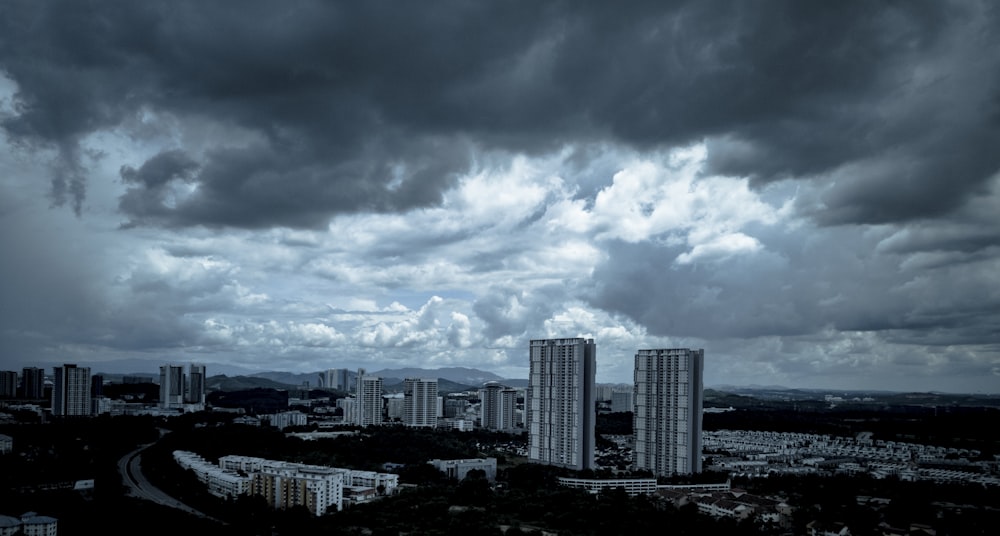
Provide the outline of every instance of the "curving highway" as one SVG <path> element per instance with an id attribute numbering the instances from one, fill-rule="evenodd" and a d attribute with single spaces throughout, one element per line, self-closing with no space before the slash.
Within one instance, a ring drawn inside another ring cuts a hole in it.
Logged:
<path id="1" fill-rule="evenodd" d="M 140 465 L 142 451 L 152 444 L 148 444 L 140 447 L 122 457 L 118 462 L 118 469 L 127 488 L 128 496 L 150 501 L 165 506 L 181 510 L 197 516 L 224 524 L 224 522 L 210 516 L 183 503 L 151 484 L 142 473 Z"/>

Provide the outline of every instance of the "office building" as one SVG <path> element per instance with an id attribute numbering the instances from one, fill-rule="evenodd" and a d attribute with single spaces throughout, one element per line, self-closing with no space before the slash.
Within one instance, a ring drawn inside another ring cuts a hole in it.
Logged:
<path id="1" fill-rule="evenodd" d="M 90 399 L 90 369 L 86 367 L 78 367 L 74 364 L 67 364 L 54 368 L 54 381 L 52 395 L 52 415 L 69 416 L 85 416 L 90 415 L 91 404 Z"/>
<path id="2" fill-rule="evenodd" d="M 635 413 L 633 418 L 635 439 L 634 462 L 636 469 L 649 471 L 658 476 L 697 473 L 702 470 L 701 457 L 702 406 L 704 351 L 687 349 L 640 349 L 635 356 Z"/>
<path id="3" fill-rule="evenodd" d="M 44 369 L 33 367 L 27 367 L 22 370 L 21 384 L 22 382 L 22 398 L 36 400 L 45 398 L 44 393 Z"/>
<path id="4" fill-rule="evenodd" d="M 429 379 L 408 378 L 404 380 L 404 407 L 403 422 L 406 426 L 417 427 L 435 427 L 437 423 L 438 409 L 438 379 Z"/>
<path id="5" fill-rule="evenodd" d="M 559 466 L 579 470 L 593 468 L 595 439 L 595 402 L 596 345 L 592 338 L 530 340 L 530 372 L 526 403 L 526 426 L 529 432 L 528 460 L 533 462 Z"/>
<path id="6" fill-rule="evenodd" d="M 7 398 L 12 399 L 17 397 L 17 375 L 16 371 L 0 371 L 0 398 Z"/>
<path id="7" fill-rule="evenodd" d="M 481 428 L 500 431 L 511 431 L 517 429 L 519 422 L 517 411 L 517 391 L 496 382 L 487 382 L 479 392 L 480 396 L 480 418 Z"/>
<path id="8" fill-rule="evenodd" d="M 611 412 L 634 412 L 634 391 L 631 387 L 627 389 L 614 389 L 611 394 Z"/>
<path id="9" fill-rule="evenodd" d="M 160 367 L 160 381 L 159 385 L 160 395 L 160 407 L 163 409 L 179 409 L 183 407 L 184 399 L 184 390 L 185 380 L 182 366 L 176 365 L 164 365 Z"/>
<path id="10" fill-rule="evenodd" d="M 383 421 L 382 412 L 383 401 L 382 394 L 383 387 L 381 377 L 367 375 L 365 369 L 359 369 L 357 375 L 356 400 L 355 404 L 356 418 L 354 422 L 360 426 L 381 425 Z"/>

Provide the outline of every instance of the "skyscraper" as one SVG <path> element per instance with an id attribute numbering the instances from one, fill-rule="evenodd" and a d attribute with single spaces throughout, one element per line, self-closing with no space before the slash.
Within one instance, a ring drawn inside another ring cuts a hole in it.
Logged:
<path id="1" fill-rule="evenodd" d="M 406 378 L 404 382 L 404 411 L 402 420 L 406 426 L 419 427 L 435 427 L 437 423 L 437 405 L 438 379 L 428 379 Z"/>
<path id="2" fill-rule="evenodd" d="M 205 403 L 205 393 L 206 369 L 205 365 L 190 364 L 189 367 L 187 391 L 185 395 L 185 402 L 188 404 L 199 405 L 203 406 Z"/>
<path id="3" fill-rule="evenodd" d="M 492 430 L 505 431 L 514 430 L 518 425 L 517 410 L 517 391 L 496 382 L 487 382 L 479 392 L 480 396 L 480 424 L 482 428 Z"/>
<path id="4" fill-rule="evenodd" d="M 361 426 L 382 425 L 382 381 L 380 377 L 367 375 L 365 369 L 359 369 L 357 375 L 356 402 L 356 418 L 355 423 Z"/>
<path id="5" fill-rule="evenodd" d="M 529 461 L 577 469 L 593 468 L 594 462 L 595 428 L 595 393 L 596 345 L 593 339 L 572 338 L 564 339 L 530 340 L 530 372 L 526 404 L 526 423 L 529 433 Z"/>
<path id="6" fill-rule="evenodd" d="M 44 398 L 44 369 L 33 367 L 25 367 L 22 371 L 22 397 L 26 399 L 40 399 Z"/>
<path id="7" fill-rule="evenodd" d="M 183 407 L 184 397 L 184 387 L 185 383 L 184 378 L 183 367 L 178 365 L 164 365 L 160 367 L 160 382 L 159 386 L 160 394 L 160 407 L 164 409 L 178 409 Z"/>
<path id="8" fill-rule="evenodd" d="M 634 462 L 636 469 L 648 470 L 659 476 L 696 473 L 701 472 L 702 420 L 702 403 L 704 350 L 678 349 L 639 350 L 635 357 L 635 399 L 634 430 L 635 437 Z"/>
<path id="9" fill-rule="evenodd" d="M 71 416 L 85 416 L 90 415 L 90 369 L 86 367 L 78 367 L 74 364 L 67 364 L 54 368 L 54 382 L 52 394 L 52 415 Z"/>

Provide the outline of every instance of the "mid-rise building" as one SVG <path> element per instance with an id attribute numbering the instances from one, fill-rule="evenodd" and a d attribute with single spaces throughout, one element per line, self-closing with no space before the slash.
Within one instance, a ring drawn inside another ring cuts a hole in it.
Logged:
<path id="1" fill-rule="evenodd" d="M 489 430 L 508 431 L 515 430 L 518 426 L 519 422 L 517 410 L 517 391 L 496 382 L 487 382 L 479 392 L 480 396 L 480 419 L 481 427 Z"/>
<path id="2" fill-rule="evenodd" d="M 528 457 L 529 461 L 580 470 L 594 467 L 594 456 L 596 410 L 595 405 L 596 344 L 593 339 L 568 338 L 530 340 L 530 372 L 526 403 L 526 424 L 529 434 Z"/>
<path id="3" fill-rule="evenodd" d="M 36 400 L 45 398 L 44 392 L 44 369 L 33 367 L 25 367 L 22 371 L 21 384 L 22 382 L 22 398 Z"/>
<path id="4" fill-rule="evenodd" d="M 438 407 L 438 379 L 429 379 L 408 378 L 404 380 L 404 407 L 403 422 L 406 426 L 417 427 L 435 427 L 437 423 Z"/>
<path id="5" fill-rule="evenodd" d="M 697 473 L 702 469 L 701 455 L 702 407 L 704 351 L 688 349 L 649 349 L 640 351 L 635 355 L 634 448 L 634 464 L 637 469 L 650 471 L 657 476 Z"/>
<path id="6" fill-rule="evenodd" d="M 357 376 L 356 398 L 355 405 L 356 415 L 355 424 L 362 426 L 381 425 L 383 421 L 382 412 L 383 399 L 382 395 L 383 387 L 381 378 L 373 375 L 367 375 L 365 369 L 359 369 Z"/>
<path id="7" fill-rule="evenodd" d="M 343 502 L 344 475 L 342 471 L 329 467 L 277 462 L 271 462 L 262 466 L 260 470 L 252 475 L 250 490 L 253 495 L 262 496 L 272 508 L 287 509 L 297 506 L 305 506 L 313 515 L 320 516 L 332 511 L 341 510 Z"/>
<path id="8" fill-rule="evenodd" d="M 54 368 L 54 381 L 52 395 L 52 414 L 63 416 L 85 416 L 90 415 L 91 404 L 90 389 L 90 369 L 86 367 L 78 367 L 74 364 L 67 364 Z"/>
<path id="9" fill-rule="evenodd" d="M 7 398 L 12 399 L 17 397 L 17 371 L 0 371 L 0 398 Z"/>

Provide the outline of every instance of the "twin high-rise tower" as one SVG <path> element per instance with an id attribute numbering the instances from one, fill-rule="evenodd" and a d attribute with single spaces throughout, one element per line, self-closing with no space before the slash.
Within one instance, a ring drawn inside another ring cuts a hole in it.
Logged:
<path id="1" fill-rule="evenodd" d="M 569 338 L 569 339 L 530 340 L 530 370 L 526 406 L 526 426 L 529 432 L 528 458 L 532 461 L 579 470 L 593 468 L 594 456 L 596 411 L 595 386 L 596 360 L 596 345 L 593 339 Z"/>
<path id="2" fill-rule="evenodd" d="M 530 372 L 526 403 L 526 426 L 529 432 L 529 461 L 580 470 L 594 467 L 596 408 L 595 384 L 596 362 L 596 345 L 593 339 L 571 338 L 530 340 Z M 635 447 L 634 468 L 650 471 L 659 476 L 701 472 L 702 377 L 705 351 L 685 349 L 651 349 L 638 351 L 635 358 L 633 399 Z"/>
<path id="3" fill-rule="evenodd" d="M 702 397 L 704 356 L 704 350 L 676 349 L 657 349 L 653 350 L 639 350 L 635 357 L 634 382 L 635 380 L 633 425 L 635 442 L 633 456 L 635 469 L 648 470 L 656 475 L 688 474 L 701 472 Z"/>

